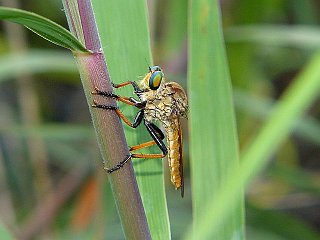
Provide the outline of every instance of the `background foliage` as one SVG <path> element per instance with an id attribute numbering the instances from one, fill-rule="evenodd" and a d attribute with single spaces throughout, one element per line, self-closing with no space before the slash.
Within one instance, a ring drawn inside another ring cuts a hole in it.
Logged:
<path id="1" fill-rule="evenodd" d="M 59 239 L 72 237 L 121 239 L 123 235 L 108 184 L 101 170 L 99 155 L 79 79 L 71 54 L 56 47 L 24 29 L 1 21 L 0 44 L 0 191 L 0 230 L 8 235 L 8 230 L 27 237 L 36 236 L 40 239 L 46 237 Z M 272 108 L 319 47 L 320 32 L 316 26 L 319 22 L 320 3 L 310 0 L 242 0 L 221 1 L 224 30 L 236 109 L 237 126 L 241 152 L 248 147 L 269 116 Z M 246 192 L 246 213 L 247 239 L 319 239 L 320 218 L 318 214 L 320 205 L 319 196 L 320 114 L 318 105 L 316 101 L 309 109 L 306 115 L 296 123 L 296 127 L 274 155 L 263 172 L 255 179 Z M 153 61 L 165 69 L 166 77 L 179 82 L 186 87 L 187 59 L 187 1 L 148 1 Z M 186 197 L 182 201 L 166 179 L 166 191 L 172 238 L 180 239 L 191 224 L 191 208 L 189 168 L 189 156 L 186 154 Z M 19 8 L 35 12 L 65 26 L 66 22 L 60 0 L 37 1 L 20 1 Z M 203 143 L 203 149 L 213 147 Z M 185 137 L 186 149 L 190 145 Z M 185 127 L 184 131 L 186 136 L 189 130 Z M 1 5 L 5 5 L 7 1 L 1 1 Z"/>

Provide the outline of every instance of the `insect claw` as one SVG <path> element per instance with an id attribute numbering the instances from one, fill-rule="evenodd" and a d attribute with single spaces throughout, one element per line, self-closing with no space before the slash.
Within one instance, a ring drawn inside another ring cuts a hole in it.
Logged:
<path id="1" fill-rule="evenodd" d="M 93 92 L 92 90 L 91 94 L 95 94 L 96 95 L 100 93 L 101 92 L 98 87 L 95 86 Z"/>
<path id="2" fill-rule="evenodd" d="M 97 107 L 97 104 L 95 100 L 93 100 L 93 104 L 90 106 L 94 107 Z"/>

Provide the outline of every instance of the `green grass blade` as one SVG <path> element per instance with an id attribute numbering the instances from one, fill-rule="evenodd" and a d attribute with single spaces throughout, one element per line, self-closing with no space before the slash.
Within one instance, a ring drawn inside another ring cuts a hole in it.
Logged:
<path id="1" fill-rule="evenodd" d="M 77 69 L 75 64 L 74 59 L 70 53 L 60 51 L 46 50 L 30 50 L 21 54 L 12 54 L 2 55 L 0 58 L 0 83 L 13 77 L 20 73 L 27 71 L 31 73 L 47 73 L 45 72 L 77 73 Z"/>
<path id="2" fill-rule="evenodd" d="M 102 44 L 111 78 L 113 82 L 118 83 L 130 80 L 139 80 L 148 70 L 148 64 L 152 64 L 151 57 L 150 42 L 145 1 L 141 0 L 134 0 L 130 1 L 120 0 L 111 0 L 107 1 L 101 0 L 92 0 L 93 4 Z M 170 239 L 170 233 L 167 207 L 164 190 L 162 160 L 160 159 L 154 159 L 150 160 L 135 160 L 133 161 L 140 190 L 152 237 L 152 239 Z M 151 139 L 143 125 L 137 129 L 132 130 L 126 127 L 126 135 L 129 145 L 134 145 Z M 136 110 L 132 108 L 120 105 L 120 107 L 129 118 L 132 119 Z M 130 86 L 123 89 L 116 91 L 120 94 L 126 96 L 132 96 L 133 90 Z M 153 152 L 157 151 L 157 148 L 152 148 Z"/>
<path id="3" fill-rule="evenodd" d="M 267 160 L 274 152 L 288 135 L 297 122 L 299 118 L 317 96 L 318 96 L 320 87 L 320 73 L 319 69 L 320 59 L 320 54 L 318 53 L 304 70 L 297 78 L 293 85 L 289 88 L 273 112 L 270 118 L 266 123 L 250 148 L 245 151 L 241 157 L 242 161 L 241 169 L 243 172 L 243 182 L 247 183 L 256 172 L 263 167 L 264 164 Z"/>
<path id="4" fill-rule="evenodd" d="M 293 85 L 288 90 L 274 110 L 272 115 L 260 132 L 252 144 L 242 155 L 240 160 L 241 165 L 239 170 L 234 170 L 232 178 L 225 182 L 224 187 L 217 195 L 217 196 L 210 204 L 202 216 L 200 223 L 200 228 L 201 237 L 206 236 L 214 229 L 218 229 L 221 224 L 221 222 L 230 211 L 230 206 L 234 204 L 235 198 L 241 190 L 242 185 L 246 186 L 249 182 L 263 167 L 281 143 L 288 135 L 293 128 L 297 120 L 319 94 L 320 82 L 320 72 L 319 68 L 320 60 L 320 53 L 317 53 L 309 64 L 297 78 Z M 214 212 L 215 215 L 209 214 Z"/>
<path id="5" fill-rule="evenodd" d="M 34 13 L 17 9 L 4 7 L 0 7 L 0 19 L 24 25 L 32 31 L 49 41 L 62 47 L 67 48 L 73 51 L 87 52 L 86 48 L 67 30 L 61 26 L 54 22 L 46 18 Z"/>
<path id="6" fill-rule="evenodd" d="M 227 206 L 231 209 L 229 215 L 222 219 L 222 216 L 216 215 L 214 211 L 207 212 L 207 207 L 218 195 L 220 190 L 224 188 L 224 184 L 227 179 L 231 178 L 233 173 L 229 169 L 238 169 L 238 146 L 230 79 L 220 21 L 220 13 L 218 1 L 210 0 L 196 1 L 198 0 L 191 0 L 190 9 L 189 36 L 190 40 L 189 45 L 189 59 L 190 59 L 188 76 L 190 105 L 190 121 L 189 119 L 191 160 L 192 170 L 192 184 L 194 221 L 193 236 L 189 230 L 187 235 L 188 239 L 243 239 L 244 235 L 243 204 L 242 194 L 238 195 L 234 204 Z M 219 229 L 210 229 L 204 234 L 202 226 L 203 224 L 203 215 L 206 213 L 220 220 L 221 224 Z"/>
<path id="7" fill-rule="evenodd" d="M 240 111 L 245 112 L 255 118 L 265 120 L 270 116 L 275 103 L 274 101 L 269 98 L 265 97 L 252 96 L 247 92 L 237 89 L 234 93 L 234 100 L 236 108 Z M 300 119 L 296 122 L 296 127 L 294 130 L 296 134 L 320 146 L 320 125 L 316 119 L 312 117 L 307 117 L 307 116 Z"/>

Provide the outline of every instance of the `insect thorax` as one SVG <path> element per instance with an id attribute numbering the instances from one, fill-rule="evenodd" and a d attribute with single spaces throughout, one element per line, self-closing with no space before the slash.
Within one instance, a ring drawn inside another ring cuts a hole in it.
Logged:
<path id="1" fill-rule="evenodd" d="M 173 88 L 170 82 L 162 85 L 158 90 L 145 92 L 143 95 L 143 97 L 147 102 L 145 109 L 145 117 L 147 121 L 159 120 L 165 125 L 169 124 L 173 119 L 180 117 L 186 117 L 188 107 L 187 104 L 186 96 L 184 92 L 178 92 Z"/>

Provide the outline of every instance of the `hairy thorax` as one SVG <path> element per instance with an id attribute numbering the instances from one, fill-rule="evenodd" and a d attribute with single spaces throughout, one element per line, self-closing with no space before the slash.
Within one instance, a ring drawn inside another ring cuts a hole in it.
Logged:
<path id="1" fill-rule="evenodd" d="M 149 90 L 151 91 L 144 92 L 142 97 L 147 101 L 145 109 L 145 117 L 147 121 L 151 121 L 158 120 L 162 122 L 165 128 L 170 126 L 172 121 L 177 118 L 182 117 L 186 117 L 187 115 L 188 108 L 186 95 L 183 89 L 176 83 L 172 82 L 168 82 L 163 84 L 160 88 L 155 91 Z"/>

